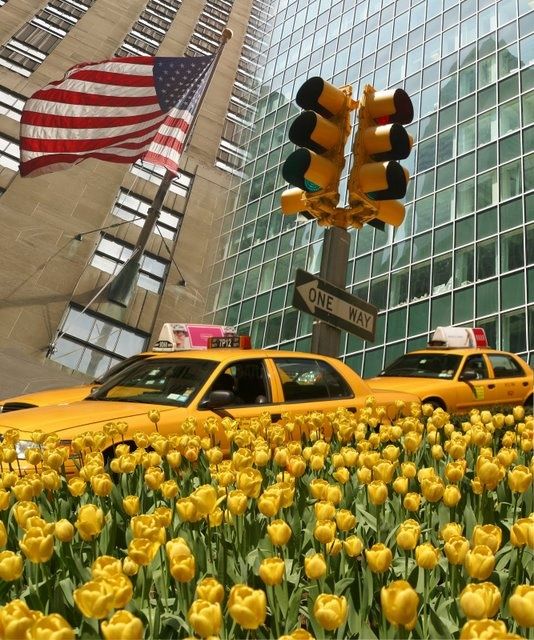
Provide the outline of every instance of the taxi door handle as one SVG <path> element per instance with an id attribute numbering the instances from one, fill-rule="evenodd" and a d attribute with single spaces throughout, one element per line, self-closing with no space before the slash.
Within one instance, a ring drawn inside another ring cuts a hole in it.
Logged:
<path id="1" fill-rule="evenodd" d="M 489 383 L 488 388 L 491 389 L 495 388 L 496 385 L 494 384 L 490 384 Z"/>

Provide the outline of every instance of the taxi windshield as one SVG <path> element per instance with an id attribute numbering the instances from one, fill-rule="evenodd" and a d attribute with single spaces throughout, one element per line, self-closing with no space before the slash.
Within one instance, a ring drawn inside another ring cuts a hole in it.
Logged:
<path id="1" fill-rule="evenodd" d="M 195 396 L 219 363 L 213 361 L 190 358 L 180 358 L 169 360 L 145 360 L 131 366 L 121 374 L 117 374 L 108 382 L 90 396 L 89 400 L 132 402 L 166 405 L 182 407 L 187 406 Z"/>
<path id="2" fill-rule="evenodd" d="M 447 354 L 443 353 L 426 353 L 417 353 L 407 354 L 399 358 L 380 373 L 380 376 L 387 377 L 407 377 L 430 378 L 453 379 L 462 359 L 460 355 Z"/>

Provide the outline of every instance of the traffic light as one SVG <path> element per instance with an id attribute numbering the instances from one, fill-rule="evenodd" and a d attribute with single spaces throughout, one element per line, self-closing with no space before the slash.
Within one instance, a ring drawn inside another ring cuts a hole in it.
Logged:
<path id="1" fill-rule="evenodd" d="M 358 110 L 358 129 L 353 149 L 354 163 L 349 178 L 349 203 L 352 208 L 359 205 L 370 206 L 376 210 L 376 218 L 365 221 L 382 229 L 385 223 L 397 226 L 401 225 L 405 215 L 404 205 L 397 201 L 405 196 L 410 173 L 397 161 L 407 158 L 411 151 L 413 140 L 402 125 L 410 123 L 413 118 L 413 106 L 410 98 L 404 90 L 400 89 L 377 91 L 370 85 L 366 85 Z"/>
<path id="2" fill-rule="evenodd" d="M 283 214 L 292 214 L 306 212 L 320 218 L 329 215 L 335 208 L 339 199 L 338 191 L 340 175 L 344 165 L 344 147 L 351 129 L 349 112 L 357 106 L 351 98 L 351 87 L 338 88 L 319 77 L 313 77 L 305 81 L 297 92 L 296 103 L 304 110 L 293 122 L 289 130 L 289 139 L 300 148 L 290 154 L 283 165 L 282 174 L 285 180 L 294 187 L 283 192 L 281 198 L 281 206 Z"/>

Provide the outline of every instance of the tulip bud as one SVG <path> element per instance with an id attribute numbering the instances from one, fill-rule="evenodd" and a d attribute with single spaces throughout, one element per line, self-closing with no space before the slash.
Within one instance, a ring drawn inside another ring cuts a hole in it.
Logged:
<path id="1" fill-rule="evenodd" d="M 323 544 L 328 544 L 332 542 L 335 536 L 337 527 L 336 522 L 332 520 L 318 520 L 315 526 L 314 532 L 314 536 L 317 540 Z"/>
<path id="2" fill-rule="evenodd" d="M 112 589 L 106 580 L 99 579 L 87 582 L 80 587 L 74 590 L 73 597 L 75 604 L 85 617 L 101 619 L 106 618 L 113 608 L 114 600 L 114 595 Z"/>
<path id="3" fill-rule="evenodd" d="M 353 535 L 346 538 L 343 542 L 343 547 L 345 552 L 347 556 L 352 557 L 356 557 L 362 554 L 363 548 L 363 542 L 357 535 Z"/>
<path id="4" fill-rule="evenodd" d="M 406 580 L 396 580 L 386 587 L 382 587 L 380 595 L 382 609 L 387 620 L 392 624 L 403 627 L 408 630 L 412 630 L 415 626 L 417 621 L 417 612 L 419 601 L 419 597 L 416 592 Z"/>
<path id="5" fill-rule="evenodd" d="M 518 465 L 512 470 L 508 472 L 508 483 L 511 490 L 517 493 L 525 493 L 532 485 L 532 474 L 526 465 Z"/>
<path id="6" fill-rule="evenodd" d="M 281 584 L 284 576 L 285 568 L 284 560 L 278 557 L 270 557 L 263 560 L 262 561 L 259 568 L 259 576 L 266 585 L 272 586 Z"/>
<path id="7" fill-rule="evenodd" d="M 214 578 L 208 576 L 199 581 L 196 586 L 195 594 L 198 599 L 206 600 L 213 603 L 221 603 L 224 598 L 224 586 Z"/>
<path id="8" fill-rule="evenodd" d="M 33 624 L 25 636 L 26 640 L 39 640 L 46 637 L 49 640 L 75 640 L 75 631 L 63 617 L 57 613 L 41 616 Z"/>
<path id="9" fill-rule="evenodd" d="M 369 569 L 374 573 L 382 573 L 388 570 L 392 561 L 392 554 L 391 550 L 381 543 L 378 543 L 373 545 L 370 549 L 365 550 L 366 559 Z"/>
<path id="10" fill-rule="evenodd" d="M 196 599 L 192 604 L 188 612 L 188 620 L 195 633 L 204 638 L 211 636 L 217 636 L 222 624 L 222 612 L 220 604 L 217 602 L 213 603 L 202 599 Z"/>
<path id="11" fill-rule="evenodd" d="M 170 572 L 174 579 L 182 583 L 190 582 L 194 577 L 196 570 L 195 558 L 191 555 L 180 556 L 178 555 L 173 557 L 170 562 Z"/>
<path id="12" fill-rule="evenodd" d="M 292 535 L 291 527 L 284 521 L 280 519 L 271 522 L 267 527 L 267 532 L 272 544 L 276 546 L 283 546 L 287 544 Z"/>
<path id="13" fill-rule="evenodd" d="M 281 503 L 281 498 L 280 493 L 276 492 L 272 490 L 266 490 L 258 497 L 257 501 L 257 505 L 260 512 L 264 515 L 268 517 L 272 517 L 276 515 L 280 509 Z"/>
<path id="14" fill-rule="evenodd" d="M 21 577 L 23 570 L 23 560 L 21 556 L 11 551 L 8 550 L 0 552 L 0 579 L 8 582 L 17 580 Z"/>
<path id="15" fill-rule="evenodd" d="M 510 541 L 513 547 L 518 547 L 527 546 L 532 549 L 534 549 L 534 516 L 531 515 L 527 518 L 518 519 L 512 526 L 510 533 Z"/>
<path id="16" fill-rule="evenodd" d="M 508 606 L 513 617 L 519 626 L 529 628 L 534 627 L 534 586 L 524 584 L 517 586 L 513 594 L 508 601 Z"/>
<path id="17" fill-rule="evenodd" d="M 393 482 L 392 486 L 395 492 L 400 495 L 404 495 L 407 493 L 409 486 L 409 479 L 403 476 L 398 476 Z"/>
<path id="18" fill-rule="evenodd" d="M 396 539 L 397 546 L 406 551 L 415 549 L 417 545 L 421 531 L 420 525 L 414 519 L 410 519 L 400 524 L 397 534 Z"/>
<path id="19" fill-rule="evenodd" d="M 417 493 L 413 492 L 409 492 L 404 496 L 403 503 L 404 508 L 408 511 L 415 512 L 419 510 L 421 499 L 421 495 Z"/>
<path id="20" fill-rule="evenodd" d="M 469 576 L 481 580 L 486 580 L 491 574 L 495 565 L 495 557 L 490 548 L 485 545 L 478 545 L 467 552 L 464 563 L 466 569 Z"/>
<path id="21" fill-rule="evenodd" d="M 426 542 L 416 547 L 415 552 L 415 558 L 418 566 L 426 570 L 432 570 L 438 563 L 440 556 L 440 551 L 430 543 Z"/>
<path id="22" fill-rule="evenodd" d="M 304 558 L 304 568 L 306 575 L 309 579 L 318 579 L 322 577 L 326 574 L 327 566 L 324 557 L 322 553 L 315 553 Z"/>
<path id="23" fill-rule="evenodd" d="M 388 490 L 387 486 L 383 481 L 379 480 L 375 480 L 370 483 L 367 488 L 369 500 L 373 505 L 377 506 L 381 505 L 385 503 L 388 497 Z"/>
<path id="24" fill-rule="evenodd" d="M 190 498 L 193 503 L 198 514 L 202 516 L 205 516 L 212 512 L 215 508 L 217 503 L 217 492 L 214 486 L 206 484 L 197 488 L 190 496 Z"/>
<path id="25" fill-rule="evenodd" d="M 461 493 L 459 489 L 456 485 L 446 485 L 442 498 L 444 505 L 450 508 L 456 507 L 461 498 Z"/>
<path id="26" fill-rule="evenodd" d="M 104 640 L 116 640 L 119 638 L 128 638 L 128 640 L 141 640 L 144 636 L 144 630 L 142 621 L 127 610 L 121 610 L 115 612 L 109 620 L 102 621 L 101 628 Z"/>
<path id="27" fill-rule="evenodd" d="M 126 514 L 130 516 L 134 516 L 138 514 L 140 505 L 140 500 L 139 496 L 135 495 L 129 495 L 124 497 L 122 501 L 122 505 L 124 510 Z"/>
<path id="28" fill-rule="evenodd" d="M 228 611 L 233 620 L 239 624 L 244 629 L 249 629 L 254 630 L 261 626 L 265 621 L 267 610 L 266 596 L 264 591 L 260 590 L 255 590 L 243 584 L 238 584 L 233 586 L 230 592 L 228 602 Z"/>
<path id="29" fill-rule="evenodd" d="M 74 526 L 69 520 L 65 519 L 61 519 L 55 523 L 55 529 L 54 534 L 57 539 L 64 543 L 69 542 L 73 539 L 75 532 Z"/>
<path id="30" fill-rule="evenodd" d="M 342 625 L 346 621 L 348 613 L 347 601 L 345 597 L 328 594 L 320 594 L 315 601 L 313 611 L 317 622 L 325 629 L 330 631 L 335 629 Z"/>
<path id="31" fill-rule="evenodd" d="M 104 525 L 104 513 L 100 508 L 93 504 L 87 504 L 79 508 L 78 515 L 75 526 L 78 531 L 78 533 L 83 540 L 88 541 L 99 535 Z"/>
<path id="32" fill-rule="evenodd" d="M 335 519 L 337 524 L 337 528 L 341 531 L 348 531 L 352 529 L 356 526 L 357 522 L 356 516 L 347 509 L 340 509 L 336 514 Z"/>
<path id="33" fill-rule="evenodd" d="M 459 602 L 461 608 L 468 619 L 474 619 L 491 618 L 495 616 L 499 609 L 501 601 L 501 595 L 499 589 L 493 584 L 489 582 L 483 582 L 479 583 L 469 583 L 463 590 L 460 595 Z"/>
<path id="34" fill-rule="evenodd" d="M 508 635 L 505 623 L 500 620 L 496 621 L 488 619 L 483 619 L 481 620 L 469 620 L 462 628 L 460 632 L 460 640 L 478 640 L 482 638 L 500 640 L 504 640 L 509 638 L 509 640 L 515 640 L 516 636 L 512 636 Z"/>
<path id="35" fill-rule="evenodd" d="M 472 537 L 472 546 L 480 545 L 484 545 L 488 546 L 493 554 L 496 554 L 500 547 L 502 542 L 502 531 L 498 526 L 489 524 L 487 525 L 476 525 L 473 530 Z"/>

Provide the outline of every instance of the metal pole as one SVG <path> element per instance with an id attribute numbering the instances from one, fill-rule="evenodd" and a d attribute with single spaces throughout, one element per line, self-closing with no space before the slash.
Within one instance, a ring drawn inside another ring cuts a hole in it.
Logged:
<path id="1" fill-rule="evenodd" d="M 320 272 L 320 277 L 333 285 L 345 289 L 350 245 L 350 234 L 346 229 L 338 227 L 330 227 L 325 230 L 323 242 Z M 312 333 L 311 352 L 334 357 L 339 357 L 341 330 L 320 320 L 315 320 L 313 326 Z"/>
<path id="2" fill-rule="evenodd" d="M 111 283 L 107 293 L 107 299 L 123 307 L 127 307 L 133 294 L 139 271 L 141 258 L 159 217 L 159 213 L 171 183 L 175 176 L 171 171 L 166 170 L 152 203 L 148 211 L 147 216 L 139 235 L 131 256 Z M 184 152 L 189 142 L 202 104 L 204 100 L 223 49 L 226 43 L 233 35 L 231 29 L 223 29 L 221 42 L 210 68 L 209 74 L 205 82 L 203 91 L 197 104 L 192 122 L 188 128 L 184 142 Z"/>

